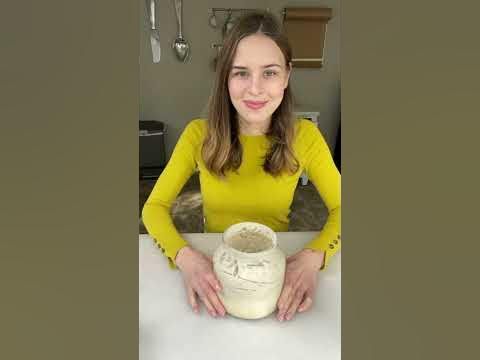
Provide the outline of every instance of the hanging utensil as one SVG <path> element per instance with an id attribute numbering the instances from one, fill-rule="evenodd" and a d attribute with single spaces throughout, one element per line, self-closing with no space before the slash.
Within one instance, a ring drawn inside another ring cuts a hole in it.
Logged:
<path id="1" fill-rule="evenodd" d="M 212 9 L 211 11 L 212 13 L 209 19 L 209 23 L 212 28 L 217 28 L 217 21 L 216 17 L 215 10 Z"/>
<path id="2" fill-rule="evenodd" d="M 232 11 L 233 10 L 229 9 L 227 17 L 223 26 L 222 32 L 223 38 L 225 38 L 228 32 L 233 25 L 232 20 Z"/>
<path id="3" fill-rule="evenodd" d="M 146 5 L 149 23 L 150 31 L 150 40 L 152 51 L 153 62 L 157 64 L 160 60 L 161 53 L 160 42 L 160 37 L 158 27 L 157 29 L 156 12 L 157 7 L 156 4 L 156 0 L 146 0 Z"/>
<path id="4" fill-rule="evenodd" d="M 182 0 L 175 0 L 175 7 L 177 19 L 178 29 L 178 36 L 175 40 L 172 46 L 178 59 L 183 62 L 186 62 L 188 57 L 190 53 L 190 48 L 188 42 L 183 38 L 182 33 Z"/>

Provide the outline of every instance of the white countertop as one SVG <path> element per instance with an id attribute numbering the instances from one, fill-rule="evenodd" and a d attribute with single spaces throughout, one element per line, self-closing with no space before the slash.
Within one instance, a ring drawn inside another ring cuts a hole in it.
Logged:
<path id="1" fill-rule="evenodd" d="M 187 302 L 181 273 L 177 270 L 170 270 L 166 259 L 148 235 L 139 235 L 139 360 L 175 360 L 180 359 L 237 360 L 280 360 L 284 359 L 299 360 L 341 360 L 341 257 L 339 252 L 331 260 L 328 268 L 320 273 L 316 296 L 313 307 L 305 313 L 297 313 L 291 321 L 278 322 L 275 313 L 263 319 L 255 320 L 243 320 L 228 315 L 223 318 L 212 318 L 201 305 L 200 315 L 194 314 Z M 277 232 L 279 247 L 288 255 L 293 254 L 314 237 L 318 232 Z M 181 235 L 194 247 L 210 255 L 221 242 L 222 233 L 192 233 Z"/>

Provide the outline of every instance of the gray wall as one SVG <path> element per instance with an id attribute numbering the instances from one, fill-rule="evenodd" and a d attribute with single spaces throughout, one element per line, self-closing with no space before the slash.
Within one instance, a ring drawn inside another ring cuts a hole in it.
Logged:
<path id="1" fill-rule="evenodd" d="M 289 1 L 284 3 L 272 0 L 216 0 L 184 0 L 183 4 L 184 36 L 190 44 L 192 54 L 189 63 L 180 63 L 174 56 L 171 44 L 177 34 L 177 27 L 173 0 L 158 0 L 158 13 L 162 52 L 160 64 L 152 64 L 151 53 L 145 10 L 145 0 L 140 0 L 140 55 L 139 59 L 140 73 L 140 82 L 139 86 L 140 98 L 139 119 L 144 120 L 161 120 L 167 124 L 166 148 L 168 158 L 178 138 L 185 126 L 191 119 L 205 114 L 206 106 L 214 74 L 210 66 L 210 62 L 215 54 L 210 44 L 221 42 L 221 20 L 217 31 L 208 25 L 209 9 L 213 7 L 252 8 L 267 7 L 277 15 L 281 14 L 281 9 L 286 6 L 300 6 L 307 5 L 333 7 L 333 17 L 330 21 L 327 30 L 324 69 L 295 69 L 290 80 L 300 110 L 320 112 L 320 127 L 331 148 L 333 148 L 339 122 L 340 95 L 339 36 L 339 2 L 333 0 L 311 1 Z M 223 14 L 218 13 L 220 21 Z"/>

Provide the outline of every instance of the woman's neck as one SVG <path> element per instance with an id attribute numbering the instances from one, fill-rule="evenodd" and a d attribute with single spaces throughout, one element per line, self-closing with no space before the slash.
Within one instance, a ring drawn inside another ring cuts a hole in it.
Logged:
<path id="1" fill-rule="evenodd" d="M 263 122 L 256 124 L 250 124 L 240 117 L 238 117 L 239 126 L 239 130 L 241 135 L 254 136 L 262 135 L 266 134 L 270 126 L 270 124 L 271 118 Z"/>

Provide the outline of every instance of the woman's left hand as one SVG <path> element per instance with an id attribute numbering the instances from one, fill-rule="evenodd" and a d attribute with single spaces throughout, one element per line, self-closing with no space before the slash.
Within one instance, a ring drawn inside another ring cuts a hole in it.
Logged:
<path id="1" fill-rule="evenodd" d="M 304 249 L 299 252 L 287 258 L 285 277 L 283 288 L 277 304 L 278 308 L 277 319 L 280 321 L 289 320 L 294 316 L 297 311 L 302 312 L 307 310 L 312 306 L 314 298 L 315 291 L 317 284 L 317 278 L 319 271 L 323 264 L 324 258 L 324 252 L 308 249 Z"/>

